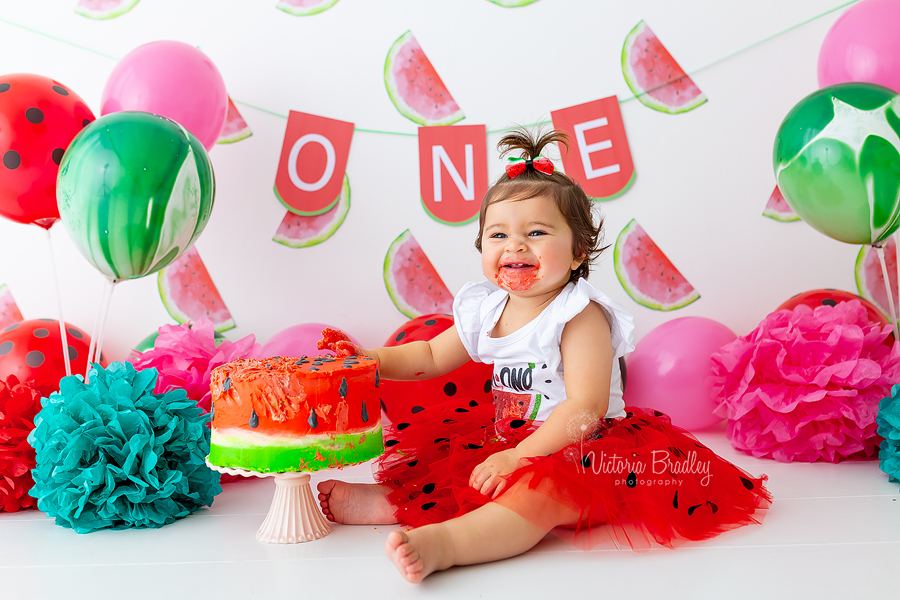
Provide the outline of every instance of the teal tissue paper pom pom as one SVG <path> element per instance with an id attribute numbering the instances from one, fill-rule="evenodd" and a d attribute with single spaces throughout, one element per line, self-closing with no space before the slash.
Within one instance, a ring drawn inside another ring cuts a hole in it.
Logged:
<path id="1" fill-rule="evenodd" d="M 891 392 L 891 396 L 883 398 L 879 404 L 879 410 L 876 418 L 878 435 L 883 438 L 879 449 L 880 469 L 888 475 L 891 481 L 900 481 L 900 385 L 893 385 Z"/>
<path id="2" fill-rule="evenodd" d="M 37 507 L 61 525 L 83 534 L 102 529 L 157 528 L 186 516 L 203 505 L 211 505 L 215 496 L 220 493 L 219 474 L 206 467 L 205 460 L 210 446 L 209 417 L 180 389 L 161 394 L 153 393 L 158 377 L 156 369 L 137 370 L 129 363 L 115 362 L 105 369 L 94 364 L 87 385 L 80 375 L 61 378 L 59 391 L 44 399 L 28 441 L 36 451 L 36 467 L 32 472 L 35 484 L 29 492 L 37 501 Z"/>

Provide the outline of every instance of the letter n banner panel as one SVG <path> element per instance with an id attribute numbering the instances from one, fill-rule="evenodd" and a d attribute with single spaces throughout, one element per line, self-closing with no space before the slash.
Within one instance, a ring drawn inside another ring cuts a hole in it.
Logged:
<path id="1" fill-rule="evenodd" d="M 486 127 L 482 124 L 461 126 L 444 126 L 420 127 L 418 131 L 420 170 L 420 187 L 422 202 L 427 213 L 437 221 L 451 225 L 461 225 L 477 218 L 483 197 L 487 190 L 487 170 Z"/>

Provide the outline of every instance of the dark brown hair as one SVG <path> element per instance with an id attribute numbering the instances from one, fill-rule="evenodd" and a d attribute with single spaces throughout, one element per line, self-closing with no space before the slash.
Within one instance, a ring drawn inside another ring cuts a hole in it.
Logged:
<path id="1" fill-rule="evenodd" d="M 583 259 L 582 265 L 571 272 L 569 281 L 573 282 L 589 275 L 590 267 L 606 246 L 601 248 L 603 219 L 595 226 L 593 221 L 592 202 L 577 182 L 556 170 L 551 176 L 533 169 L 529 169 L 514 178 L 510 178 L 505 171 L 484 196 L 479 215 L 479 229 L 475 244 L 478 251 L 482 252 L 482 239 L 486 210 L 492 204 L 502 201 L 520 201 L 544 195 L 552 197 L 573 233 L 573 256 Z M 517 151 L 523 159 L 532 160 L 538 157 L 545 146 L 554 142 L 569 148 L 567 136 L 564 132 L 553 130 L 533 133 L 524 128 L 518 128 L 505 135 L 497 145 L 502 157 Z"/>

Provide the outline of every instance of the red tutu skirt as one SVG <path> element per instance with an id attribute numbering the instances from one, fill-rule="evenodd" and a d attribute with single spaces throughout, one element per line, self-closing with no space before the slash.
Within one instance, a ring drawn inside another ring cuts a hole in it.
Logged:
<path id="1" fill-rule="evenodd" d="M 571 524 L 582 547 L 591 547 L 591 527 L 608 523 L 618 541 L 636 548 L 648 548 L 652 541 L 669 547 L 680 541 L 709 539 L 725 531 L 760 521 L 772 498 L 764 486 L 765 476 L 756 478 L 715 454 L 659 411 L 629 407 L 625 418 L 573 421 L 569 428 L 572 439 L 585 438 L 551 455 L 526 459 L 508 478 L 507 488 L 495 501 L 548 530 L 558 524 L 559 507 L 578 516 Z M 457 517 L 493 501 L 468 485 L 472 470 L 494 453 L 516 446 L 536 430 L 540 423 L 518 419 L 495 420 L 493 404 L 457 400 L 426 408 L 414 422 L 396 424 L 385 429 L 385 453 L 377 460 L 376 480 L 396 488 L 388 495 L 400 523 L 416 527 Z"/>

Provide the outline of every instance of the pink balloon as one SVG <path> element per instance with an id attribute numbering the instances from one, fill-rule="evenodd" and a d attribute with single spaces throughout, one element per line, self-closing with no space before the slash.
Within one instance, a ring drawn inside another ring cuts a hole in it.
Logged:
<path id="1" fill-rule="evenodd" d="M 104 88 L 101 104 L 101 115 L 128 110 L 148 112 L 167 117 L 176 121 L 197 137 L 206 149 L 210 150 L 218 138 L 226 117 L 228 98 L 222 76 L 209 58 L 195 47 L 176 41 L 156 41 L 138 47 L 122 58 L 113 70 Z"/>
<path id="2" fill-rule="evenodd" d="M 713 412 L 716 405 L 707 381 L 712 369 L 711 355 L 722 346 L 735 340 L 737 336 L 730 329 L 714 320 L 702 317 L 683 317 L 665 323 L 655 328 L 639 341 L 634 352 L 626 356 L 627 380 L 624 396 L 626 405 L 660 410 L 670 416 L 674 424 L 689 430 L 705 429 L 721 421 Z"/>
<path id="3" fill-rule="evenodd" d="M 820 87 L 853 81 L 868 82 L 882 85 L 900 92 L 900 20 L 900 0 L 865 0 L 850 7 L 833 25 L 826 35 L 819 53 L 818 66 L 818 82 Z"/>
<path id="4" fill-rule="evenodd" d="M 289 357 L 298 357 L 303 355 L 312 356 L 317 356 L 326 352 L 317 349 L 317 343 L 322 337 L 321 331 L 326 328 L 338 329 L 332 326 L 320 323 L 309 323 L 289 327 L 274 335 L 253 357 L 258 358 L 269 358 L 274 356 Z M 355 339 L 347 334 L 355 344 L 359 345 Z"/>

